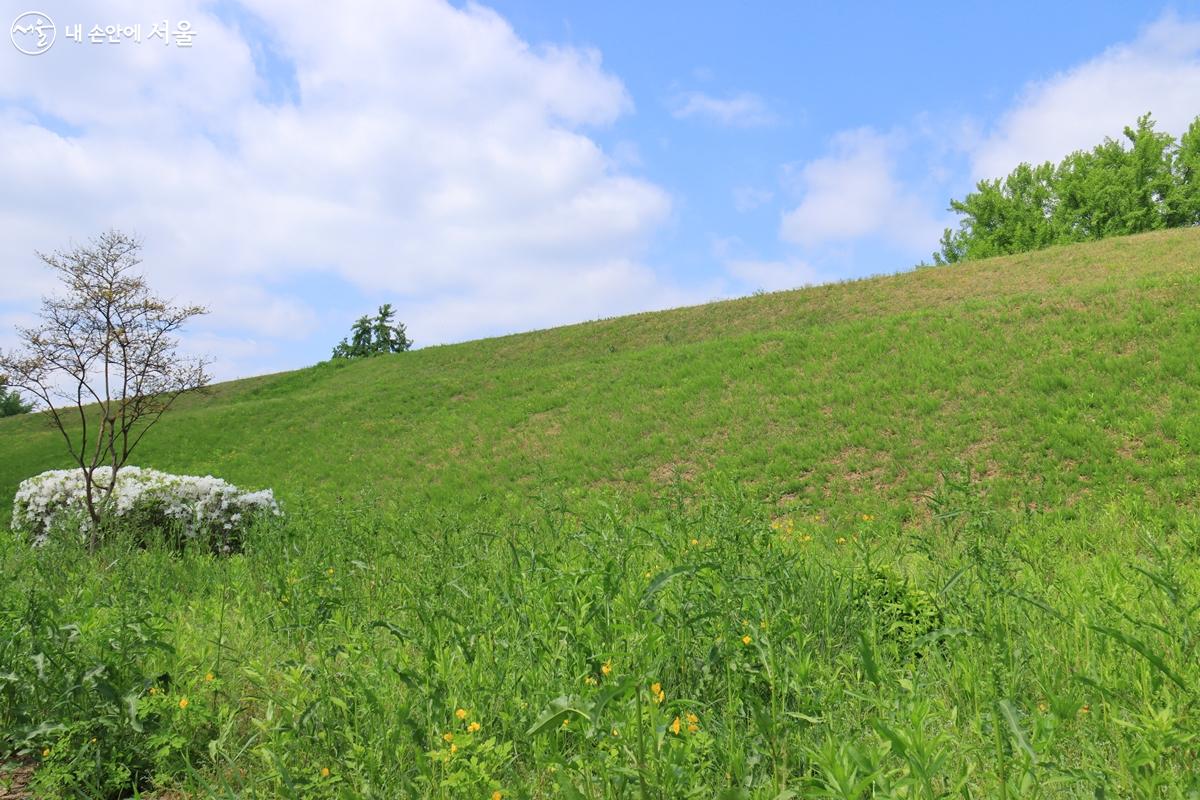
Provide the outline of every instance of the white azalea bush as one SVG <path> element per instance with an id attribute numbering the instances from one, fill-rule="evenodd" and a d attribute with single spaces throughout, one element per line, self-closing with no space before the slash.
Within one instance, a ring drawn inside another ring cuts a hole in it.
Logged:
<path id="1" fill-rule="evenodd" d="M 142 536 L 154 530 L 169 535 L 176 544 L 200 539 L 219 552 L 229 552 L 239 546 L 243 532 L 256 520 L 281 514 L 271 489 L 249 492 L 213 476 L 176 475 L 127 465 L 119 470 L 106 518 Z M 83 472 L 77 469 L 47 471 L 21 482 L 15 497 L 12 524 L 13 530 L 26 536 L 33 545 L 42 545 L 55 530 L 74 530 L 85 536 L 90 531 L 92 523 L 86 511 L 86 493 Z M 107 487 L 111 480 L 111 469 L 96 470 L 94 480 L 97 487 Z"/>

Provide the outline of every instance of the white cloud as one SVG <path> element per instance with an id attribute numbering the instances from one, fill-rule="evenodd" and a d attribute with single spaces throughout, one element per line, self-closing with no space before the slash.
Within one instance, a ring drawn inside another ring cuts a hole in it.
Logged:
<path id="1" fill-rule="evenodd" d="M 1114 46 L 1093 59 L 1050 78 L 1028 85 L 1013 108 L 971 149 L 973 178 L 990 178 L 1006 175 L 1021 162 L 1057 161 L 1074 150 L 1089 149 L 1106 137 L 1119 138 L 1124 128 L 1145 112 L 1151 111 L 1159 129 L 1179 135 L 1200 111 L 1200 23 L 1183 21 L 1169 13 L 1143 30 L 1133 41 Z"/>
<path id="2" fill-rule="evenodd" d="M 797 260 L 733 260 L 726 264 L 727 271 L 749 289 L 756 290 L 777 291 L 821 283 L 825 280 L 818 270 L 805 262 Z"/>
<path id="3" fill-rule="evenodd" d="M 807 162 L 784 165 L 782 186 L 800 196 L 799 204 L 782 214 L 780 238 L 801 248 L 809 262 L 822 264 L 830 245 L 855 244 L 871 238 L 915 254 L 934 250 L 942 229 L 955 221 L 943 212 L 947 198 L 968 192 L 979 178 L 1005 176 L 1020 162 L 1056 161 L 1074 150 L 1094 147 L 1107 136 L 1116 138 L 1142 114 L 1151 111 L 1160 129 L 1179 135 L 1200 111 L 1200 25 L 1167 13 L 1129 42 L 1113 46 L 1096 57 L 1049 78 L 1029 84 L 992 126 L 963 118 L 930 117 L 925 113 L 885 135 L 870 128 L 843 131 L 833 138 L 827 155 Z"/>
<path id="4" fill-rule="evenodd" d="M 840 132 L 833 140 L 830 154 L 789 170 L 788 182 L 793 182 L 802 195 L 799 205 L 783 214 L 780 229 L 781 239 L 807 247 L 878 236 L 890 243 L 915 250 L 929 250 L 935 243 L 944 225 L 928 209 L 928 204 L 896 177 L 896 154 L 902 145 L 895 137 L 880 134 L 868 128 Z"/>
<path id="5" fill-rule="evenodd" d="M 765 100 L 756 94 L 743 92 L 722 98 L 697 91 L 689 91 L 681 94 L 674 98 L 672 112 L 676 118 L 701 118 L 724 126 L 735 127 L 756 127 L 772 125 L 777 121 L 777 117 L 769 108 Z"/>
<path id="6" fill-rule="evenodd" d="M 640 262 L 647 243 L 671 213 L 671 199 L 659 186 L 621 171 L 633 159 L 608 155 L 586 132 L 632 110 L 632 100 L 592 49 L 528 46 L 497 13 L 475 5 L 460 9 L 436 0 L 379 1 L 350 15 L 322 5 L 304 11 L 283 0 L 251 0 L 246 4 L 294 70 L 296 102 L 268 102 L 263 86 L 277 76 L 257 74 L 251 46 L 234 23 L 216 18 L 200 0 L 176 0 L 155 7 L 154 19 L 189 19 L 198 33 L 192 50 L 128 43 L 105 46 L 60 41 L 48 54 L 31 59 L 0 47 L 0 172 L 6 176 L 0 214 L 6 301 L 31 305 L 46 288 L 31 251 L 56 249 L 112 226 L 142 234 L 151 285 L 182 300 L 207 304 L 215 311 L 201 326 L 206 335 L 246 343 L 302 338 L 323 315 L 319 303 L 272 293 L 266 286 L 307 273 L 333 274 L 380 301 L 393 301 L 413 336 L 426 344 L 695 300 Z M 81 22 L 122 20 L 150 26 L 142 3 L 114 0 L 79 16 Z M 249 368 L 244 344 L 217 365 L 223 377 Z"/>

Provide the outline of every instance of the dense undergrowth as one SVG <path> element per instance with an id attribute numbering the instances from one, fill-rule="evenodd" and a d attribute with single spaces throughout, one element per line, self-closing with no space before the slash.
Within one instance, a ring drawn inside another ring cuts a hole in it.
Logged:
<path id="1" fill-rule="evenodd" d="M 59 541 L 35 550 L 5 538 L 0 555 L 0 747 L 36 761 L 35 786 L 50 796 L 112 797 L 132 786 L 180 788 L 188 797 L 630 797 L 1192 797 L 1198 790 L 1196 614 L 1200 596 L 1200 518 L 1126 499 L 1098 506 L 1083 519 L 992 512 L 973 482 L 951 479 L 934 491 L 930 526 L 907 534 L 864 508 L 854 524 L 830 529 L 807 504 L 771 511 L 730 484 L 701 499 L 682 496 L 650 517 L 610 503 L 562 497 L 532 502 L 519 518 L 490 510 L 365 512 L 347 505 L 291 509 L 287 521 L 258 527 L 237 556 L 141 549 L 110 541 L 96 557 Z"/>

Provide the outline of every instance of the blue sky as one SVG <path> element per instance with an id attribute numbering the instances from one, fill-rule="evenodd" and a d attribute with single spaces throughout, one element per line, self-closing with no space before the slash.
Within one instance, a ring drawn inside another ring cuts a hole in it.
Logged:
<path id="1" fill-rule="evenodd" d="M 885 132 L 921 124 L 952 127 L 968 122 L 985 127 L 1004 115 L 1027 86 L 1088 61 L 1168 15 L 1197 20 L 1200 4 L 1074 3 L 975 3 L 871 4 L 757 3 L 695 5 L 686 3 L 571 3 L 548 12 L 546 3 L 504 0 L 493 4 L 529 42 L 558 42 L 600 48 L 607 68 L 619 76 L 639 104 L 636 111 L 596 137 L 611 149 L 632 142 L 640 156 L 639 170 L 681 200 L 677 224 L 659 238 L 660 254 L 680 275 L 719 272 L 721 265 L 712 245 L 725 239 L 745 258 L 782 259 L 796 252 L 779 238 L 779 218 L 790 202 L 788 170 L 827 153 L 829 141 L 843 130 L 866 127 Z M 909 180 L 918 181 L 934 161 L 950 173 L 929 187 L 932 196 L 943 186 L 941 205 L 971 188 L 971 174 L 965 153 L 928 153 L 939 143 L 915 142 L 896 169 Z M 929 253 L 864 241 L 828 257 L 831 278 L 901 270 Z M 726 100 L 749 95 L 761 102 L 762 121 L 722 125 L 716 118 L 678 118 L 680 97 L 692 92 Z"/>
<path id="2" fill-rule="evenodd" d="M 39 297 L 55 288 L 31 254 L 70 245 L 111 226 L 142 234 L 151 284 L 213 311 L 192 330 L 185 346 L 215 356 L 220 378 L 295 368 L 324 359 L 355 317 L 386 301 L 396 305 L 420 346 L 911 268 L 935 250 L 949 199 L 1025 160 L 1055 159 L 1114 135 L 1145 110 L 1176 135 L 1200 110 L 1200 4 L 921 4 L 824 4 L 544 3 L 510 0 L 481 5 L 418 0 L 363 3 L 355 15 L 318 2 L 168 0 L 149 14 L 133 0 L 89 3 L 41 2 L 57 26 L 127 25 L 189 20 L 197 36 L 191 49 L 125 40 L 115 44 L 60 40 L 33 58 L 0 43 L 0 242 L 0 347 L 13 344 L 12 325 L 30 321 Z M 8 23 L 28 7 L 0 1 Z"/>

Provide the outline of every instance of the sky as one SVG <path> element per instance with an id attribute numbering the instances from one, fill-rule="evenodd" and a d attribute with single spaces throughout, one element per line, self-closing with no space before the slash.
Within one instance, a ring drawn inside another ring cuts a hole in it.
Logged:
<path id="1" fill-rule="evenodd" d="M 1179 135 L 1200 111 L 1200 3 L 695 3 L 384 0 L 337 4 L 275 0 L 188 0 L 80 2 L 0 2 L 0 99 L 0 349 L 17 345 L 15 326 L 33 324 L 41 297 L 56 292 L 55 280 L 34 255 L 75 246 L 112 227 L 144 239 L 142 270 L 159 294 L 210 308 L 184 332 L 183 350 L 212 357 L 219 380 L 297 368 L 326 359 L 356 318 L 390 302 L 419 347 L 910 269 L 936 250 L 942 230 L 957 223 L 947 204 L 984 179 L 1115 138 L 1142 113 L 1152 112 L 1160 130 Z M 44 48 L 30 22 L 46 18 L 55 39 Z"/>

